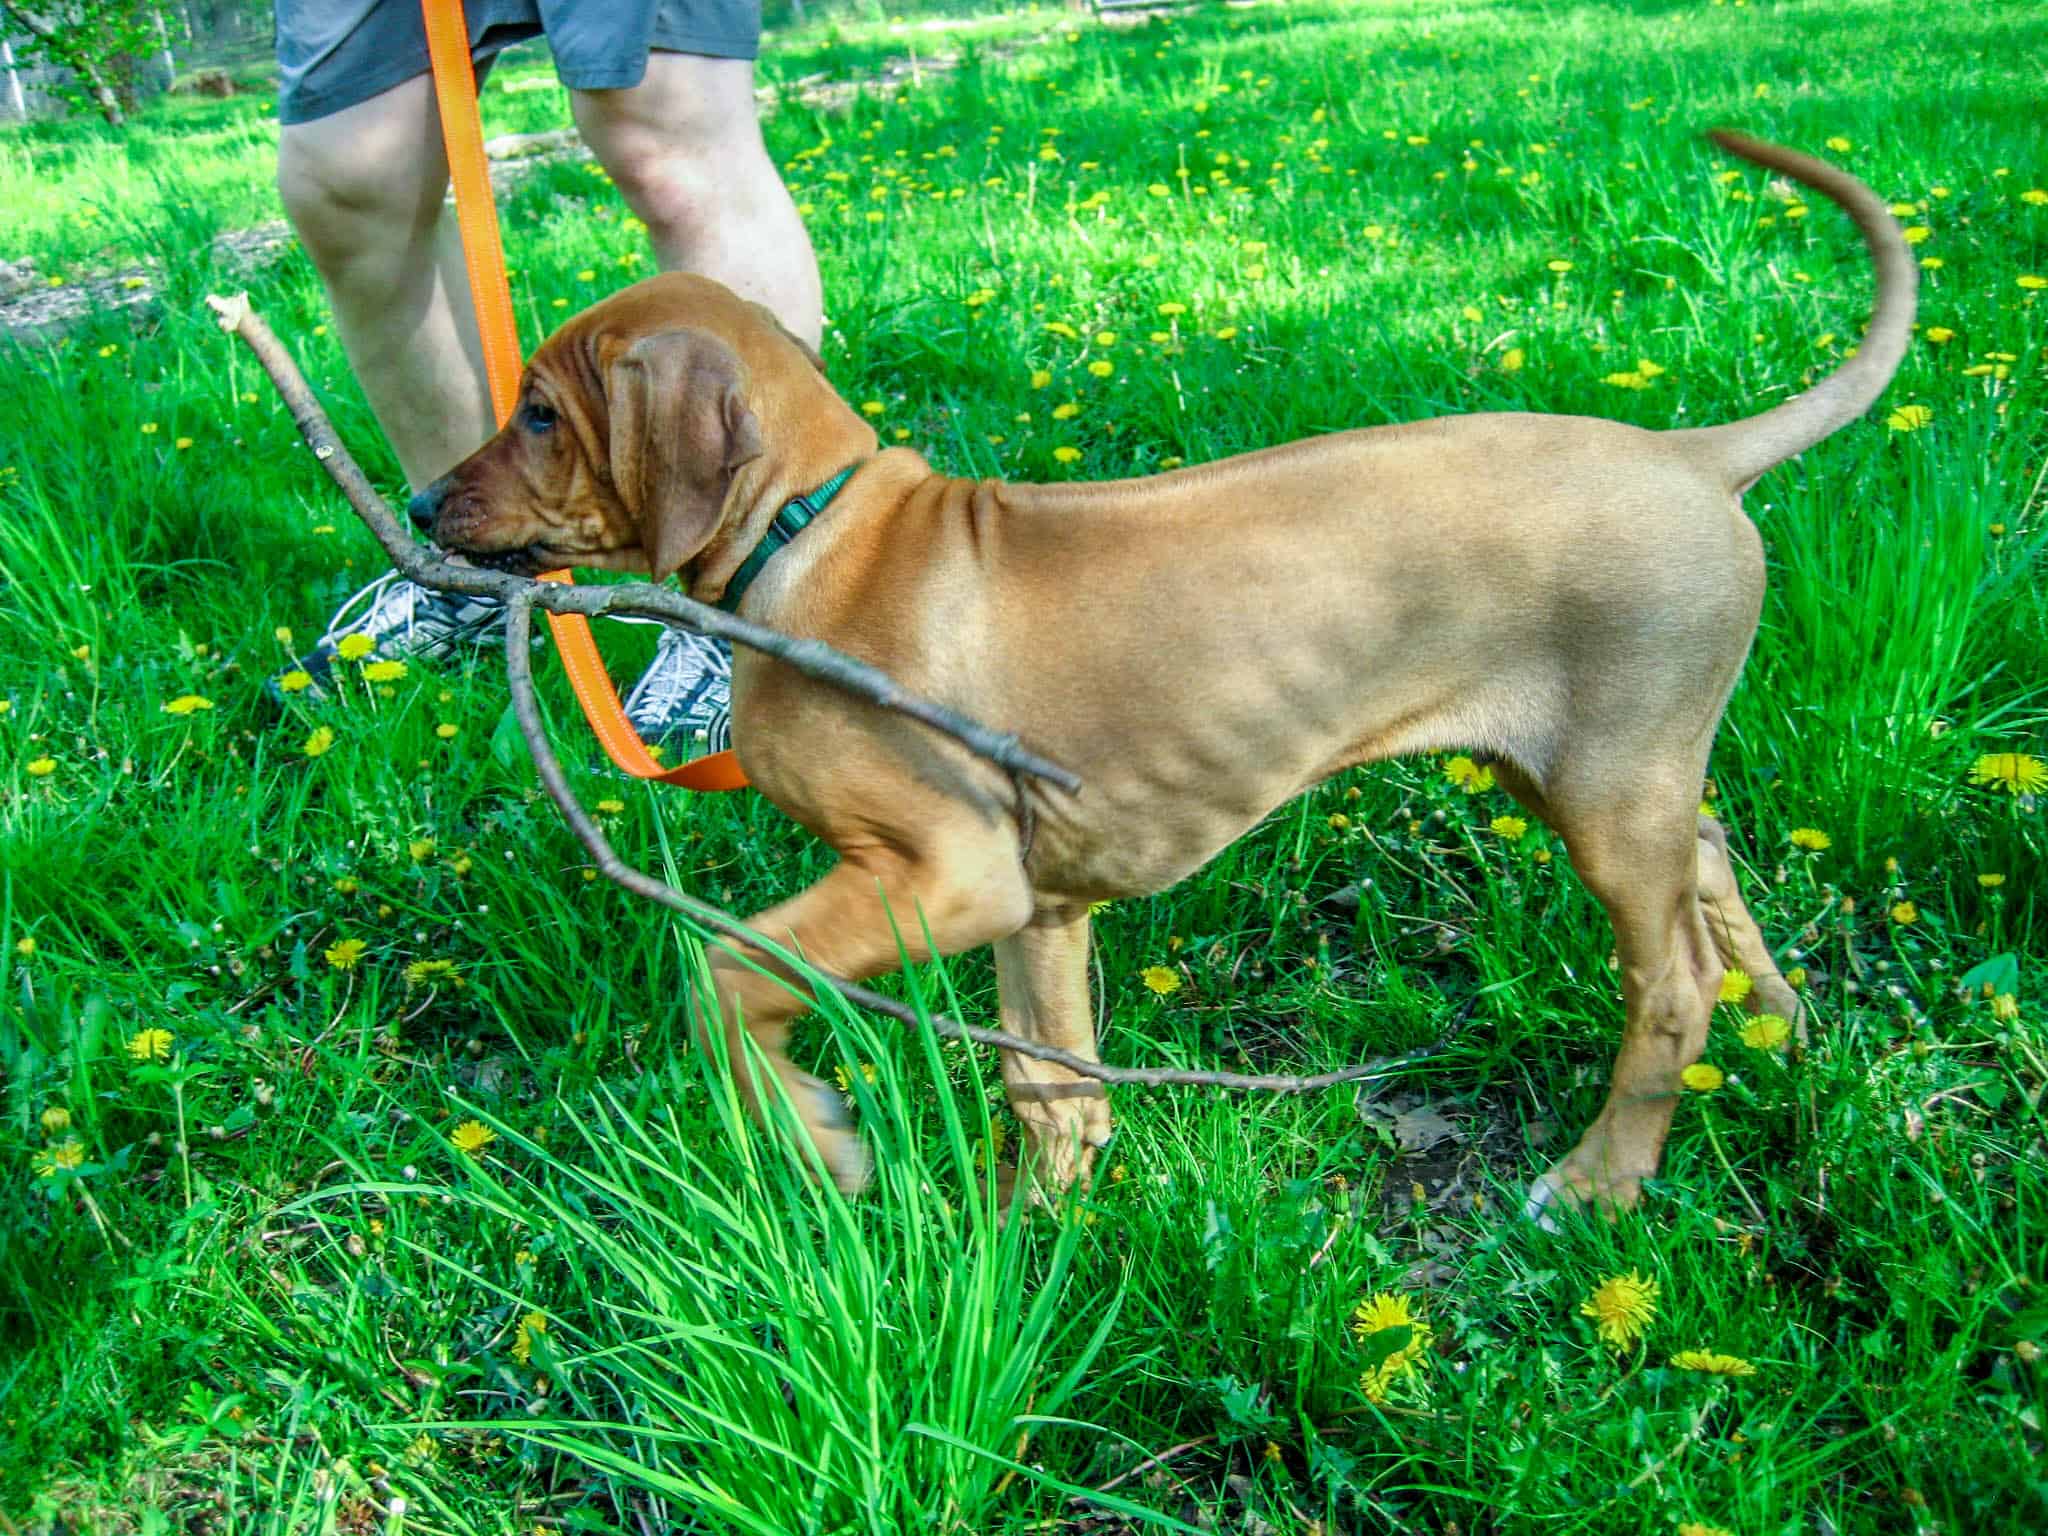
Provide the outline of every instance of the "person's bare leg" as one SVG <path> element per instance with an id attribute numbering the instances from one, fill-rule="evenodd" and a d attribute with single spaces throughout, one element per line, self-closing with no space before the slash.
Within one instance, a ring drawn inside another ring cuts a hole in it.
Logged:
<path id="1" fill-rule="evenodd" d="M 495 429 L 455 220 L 445 207 L 448 170 L 429 78 L 423 76 L 327 117 L 281 129 L 277 181 L 287 214 L 324 281 L 349 363 L 415 491 L 423 488 L 476 449 Z"/>
<path id="2" fill-rule="evenodd" d="M 815 348 L 821 335 L 821 291 L 816 259 L 802 221 L 761 139 L 750 61 L 655 51 L 641 85 L 628 89 L 571 92 L 575 121 L 583 136 L 647 229 L 655 254 L 663 269 L 703 273 L 770 309 L 791 332 Z"/>

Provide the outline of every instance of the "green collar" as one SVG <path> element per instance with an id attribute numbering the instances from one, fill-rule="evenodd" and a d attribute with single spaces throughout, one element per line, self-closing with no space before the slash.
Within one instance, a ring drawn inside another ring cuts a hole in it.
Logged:
<path id="1" fill-rule="evenodd" d="M 794 498 L 782 507 L 761 540 L 729 581 L 717 607 L 729 612 L 736 612 L 744 593 L 773 557 L 824 511 L 859 466 L 851 464 L 811 493 Z"/>

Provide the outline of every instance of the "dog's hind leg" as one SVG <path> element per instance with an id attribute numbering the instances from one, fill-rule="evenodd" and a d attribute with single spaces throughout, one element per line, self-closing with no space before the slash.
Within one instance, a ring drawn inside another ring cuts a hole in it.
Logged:
<path id="1" fill-rule="evenodd" d="M 995 944 L 1003 1027 L 1013 1034 L 1062 1048 L 1090 1060 L 1096 1059 L 1095 1031 L 1087 978 L 1089 915 L 1085 904 L 1042 909 L 1028 925 Z M 1058 1065 L 1005 1051 L 1001 1063 L 1010 1105 L 1023 1129 L 1026 1143 L 1020 1154 L 1020 1173 L 1043 1189 L 1058 1190 L 1089 1180 L 1096 1152 L 1110 1140 L 1111 1118 L 1103 1085 Z"/>
<path id="2" fill-rule="evenodd" d="M 1801 1000 L 1783 976 L 1739 890 L 1728 851 L 1726 830 L 1715 819 L 1702 815 L 1698 827 L 1699 896 L 1705 920 L 1725 966 L 1743 971 L 1755 983 L 1741 1004 L 1752 1014 L 1777 1014 L 1792 1024 L 1802 1045 L 1807 1035 Z"/>
<path id="3" fill-rule="evenodd" d="M 1576 782 L 1567 774 L 1544 788 L 1545 809 L 1566 842 L 1574 867 L 1613 921 L 1627 1017 L 1606 1103 L 1577 1146 L 1531 1185 L 1527 1214 L 1543 1221 L 1546 1207 L 1560 1200 L 1586 1201 L 1611 1210 L 1634 1205 L 1643 1179 L 1655 1173 L 1681 1088 L 1680 1074 L 1704 1046 L 1723 967 L 1699 900 L 1698 764 L 1660 764 L 1638 756 L 1624 782 Z"/>

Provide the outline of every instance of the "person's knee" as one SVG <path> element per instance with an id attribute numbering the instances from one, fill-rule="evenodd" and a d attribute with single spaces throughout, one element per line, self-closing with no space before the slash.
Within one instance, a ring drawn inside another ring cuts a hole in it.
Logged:
<path id="1" fill-rule="evenodd" d="M 408 103 L 390 103 L 373 112 L 369 103 L 339 115 L 352 119 L 344 128 L 333 118 L 285 128 L 280 139 L 275 183 L 286 214 L 315 260 L 324 266 L 372 250 L 406 246 L 431 230 L 439 216 L 446 185 L 446 171 L 439 145 L 429 139 Z"/>

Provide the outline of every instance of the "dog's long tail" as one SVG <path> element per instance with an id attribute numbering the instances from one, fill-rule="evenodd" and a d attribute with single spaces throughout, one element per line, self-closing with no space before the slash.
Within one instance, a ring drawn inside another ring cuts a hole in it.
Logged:
<path id="1" fill-rule="evenodd" d="M 1871 321 L 1854 357 L 1806 392 L 1767 412 L 1728 424 L 1673 433 L 1722 474 L 1733 490 L 1745 489 L 1775 465 L 1807 449 L 1863 414 L 1878 399 L 1898 368 L 1909 342 L 1916 304 L 1917 270 L 1910 248 L 1884 202 L 1870 188 L 1850 174 L 1811 157 L 1737 133 L 1715 130 L 1709 136 L 1722 149 L 1785 175 L 1836 203 L 1851 216 L 1864 238 L 1875 265 L 1877 297 Z"/>

